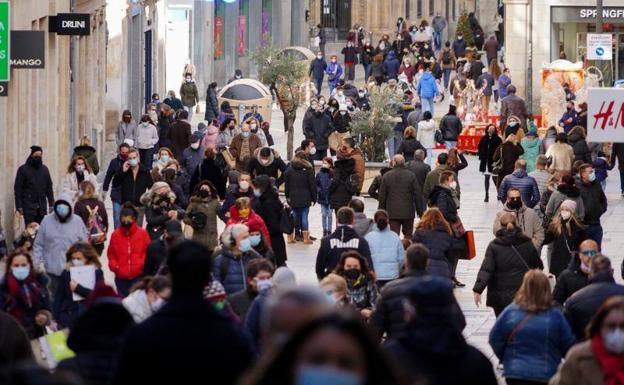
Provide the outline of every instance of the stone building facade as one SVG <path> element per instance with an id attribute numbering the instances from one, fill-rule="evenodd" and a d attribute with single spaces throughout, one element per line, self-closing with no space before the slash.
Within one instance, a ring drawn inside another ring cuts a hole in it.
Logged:
<path id="1" fill-rule="evenodd" d="M 45 69 L 11 69 L 8 91 L 8 97 L 0 97 L 0 179 L 0 208 L 2 212 L 2 227 L 10 232 L 14 210 L 13 184 L 17 168 L 25 161 L 30 152 L 29 147 L 35 143 L 44 147 L 44 162 L 49 167 L 54 183 L 59 181 L 67 166 L 74 147 L 82 135 L 90 136 L 94 144 L 99 147 L 103 144 L 104 111 L 101 107 L 105 90 L 106 49 L 105 0 L 73 0 L 74 12 L 91 14 L 91 35 L 78 37 L 61 36 L 48 32 L 51 15 L 71 12 L 72 0 L 57 0 L 52 2 L 36 0 L 10 1 L 11 30 L 36 30 L 45 32 Z M 73 69 L 70 52 L 70 42 L 73 38 L 75 43 Z M 58 182 L 55 186 L 55 194 L 58 190 Z"/>

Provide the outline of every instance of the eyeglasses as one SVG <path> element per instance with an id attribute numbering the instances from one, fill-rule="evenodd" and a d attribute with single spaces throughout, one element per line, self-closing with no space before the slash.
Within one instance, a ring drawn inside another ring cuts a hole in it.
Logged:
<path id="1" fill-rule="evenodd" d="M 588 256 L 595 257 L 598 253 L 597 251 L 593 250 L 582 250 L 578 252 L 584 256 Z"/>

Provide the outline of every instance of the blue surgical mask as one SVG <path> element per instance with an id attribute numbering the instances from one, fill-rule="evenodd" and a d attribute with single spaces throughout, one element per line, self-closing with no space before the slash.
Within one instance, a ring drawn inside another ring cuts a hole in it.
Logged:
<path id="1" fill-rule="evenodd" d="M 594 172 L 592 172 L 589 176 L 589 180 L 590 182 L 594 182 L 596 180 L 596 176 Z"/>
<path id="2" fill-rule="evenodd" d="M 11 268 L 13 276 L 18 280 L 22 281 L 26 279 L 29 276 L 30 272 L 30 266 L 18 266 L 20 267 L 15 267 Z"/>
<path id="3" fill-rule="evenodd" d="M 259 245 L 261 241 L 261 235 L 259 234 L 255 235 L 250 235 L 249 239 L 252 247 L 255 247 Z"/>
<path id="4" fill-rule="evenodd" d="M 169 155 L 161 155 L 160 157 L 160 161 L 163 163 L 167 163 L 170 159 Z"/>
<path id="5" fill-rule="evenodd" d="M 71 210 L 69 206 L 65 204 L 59 204 L 55 206 L 55 211 L 58 216 L 62 218 L 66 218 L 70 213 L 70 209 Z"/>
<path id="6" fill-rule="evenodd" d="M 299 368 L 296 375 L 295 385 L 360 385 L 363 383 L 363 379 L 359 376 L 353 373 L 341 370 L 333 367 L 325 366 L 304 366 Z"/>
<path id="7" fill-rule="evenodd" d="M 245 138 L 249 138 L 250 134 L 250 132 L 248 131 L 245 131 L 241 132 L 242 137 Z"/>
<path id="8" fill-rule="evenodd" d="M 132 167 L 136 167 L 138 164 L 138 159 L 130 159 L 129 161 L 128 159 L 128 164 Z"/>
<path id="9" fill-rule="evenodd" d="M 245 252 L 247 252 L 251 250 L 252 249 L 250 237 L 245 239 L 241 240 L 239 246 L 240 251 Z"/>
<path id="10" fill-rule="evenodd" d="M 263 194 L 262 193 L 260 190 L 256 189 L 254 189 L 254 195 L 255 197 L 259 197 Z"/>

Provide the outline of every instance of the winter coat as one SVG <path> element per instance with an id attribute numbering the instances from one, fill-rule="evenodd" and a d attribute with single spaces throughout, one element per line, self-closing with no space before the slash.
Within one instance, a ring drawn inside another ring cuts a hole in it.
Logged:
<path id="1" fill-rule="evenodd" d="M 226 223 L 226 227 L 233 224 L 245 224 L 250 228 L 254 227 L 258 228 L 260 233 L 262 233 L 265 241 L 269 247 L 271 246 L 270 239 L 270 235 L 267 227 L 263 219 L 253 210 L 250 211 L 247 217 L 243 217 L 239 214 L 238 210 L 235 206 L 231 206 L 229 210 L 230 217 Z M 259 199 L 255 199 L 256 206 L 260 207 Z"/>
<path id="2" fill-rule="evenodd" d="M 426 148 L 422 145 L 420 141 L 412 137 L 404 138 L 398 148 L 396 152 L 398 154 L 403 154 L 406 162 L 411 161 L 414 156 L 414 152 L 419 149 L 423 149 L 426 153 Z"/>
<path id="3" fill-rule="evenodd" d="M 384 62 L 379 62 L 373 61 L 371 68 L 371 74 L 374 78 L 378 78 L 385 79 L 386 75 L 386 72 Z"/>
<path id="4" fill-rule="evenodd" d="M 500 184 L 498 194 L 499 201 L 504 202 L 507 200 L 507 191 L 514 187 L 520 191 L 522 200 L 525 205 L 530 208 L 534 208 L 540 201 L 540 196 L 539 189 L 536 182 L 532 177 L 528 176 L 525 170 L 519 169 L 506 176 Z"/>
<path id="5" fill-rule="evenodd" d="M 417 133 L 417 142 L 419 142 L 426 151 L 431 151 L 436 146 L 435 139 L 436 125 L 435 121 L 432 119 L 428 121 L 422 121 L 418 122 Z M 409 160 L 406 157 L 406 161 L 412 160 L 414 154 L 412 154 Z"/>
<path id="6" fill-rule="evenodd" d="M 480 75 L 481 76 L 482 75 L 482 71 L 484 67 L 484 66 L 481 60 L 476 60 L 475 58 L 475 60 L 471 62 L 470 71 L 470 77 L 473 81 L 477 82 Z M 478 85 L 477 88 L 479 88 Z"/>
<path id="7" fill-rule="evenodd" d="M 256 150 L 263 147 L 262 141 L 260 139 L 256 134 L 250 133 L 250 135 L 247 139 L 243 138 L 242 134 L 239 134 L 233 137 L 230 145 L 229 150 L 231 154 L 236 160 L 236 170 L 241 171 L 246 171 L 248 164 Z M 248 141 L 249 151 L 248 155 L 243 155 L 242 152 L 245 141 Z"/>
<path id="8" fill-rule="evenodd" d="M 375 48 L 371 45 L 363 45 L 361 49 L 360 50 L 360 63 L 364 65 L 368 65 L 372 63 L 373 58 L 375 54 Z"/>
<path id="9" fill-rule="evenodd" d="M 252 259 L 261 258 L 261 256 L 255 251 L 253 249 L 240 255 L 235 255 L 225 246 L 223 246 L 220 253 L 216 256 L 214 260 L 213 275 L 214 279 L 218 280 L 224 287 L 227 294 L 232 294 L 241 290 L 247 289 L 246 270 L 246 266 Z"/>
<path id="10" fill-rule="evenodd" d="M 97 215 L 101 220 L 105 232 L 109 229 L 108 216 L 104 202 L 96 198 L 92 198 L 88 199 L 81 199 L 76 202 L 74 206 L 74 213 L 80 217 L 85 225 L 85 227 L 89 225 L 90 211 L 88 210 L 95 210 L 97 207 Z M 87 233 L 89 230 L 87 227 Z"/>
<path id="11" fill-rule="evenodd" d="M 498 82 L 498 88 L 499 98 L 503 99 L 504 98 L 508 95 L 507 92 L 507 87 L 511 84 L 511 80 L 507 75 L 503 74 L 499 77 Z"/>
<path id="12" fill-rule="evenodd" d="M 323 238 L 317 254 L 316 263 L 316 276 L 320 280 L 333 271 L 338 264 L 342 253 L 350 250 L 354 250 L 360 253 L 363 257 L 367 259 L 370 268 L 373 269 L 370 249 L 366 239 L 358 235 L 355 230 L 348 226 L 339 224 L 331 235 Z"/>
<path id="13" fill-rule="evenodd" d="M 187 178 L 190 178 L 199 165 L 201 164 L 204 158 L 204 148 L 200 146 L 198 149 L 194 149 L 190 146 L 183 150 L 182 156 L 180 160 L 180 166 Z"/>
<path id="14" fill-rule="evenodd" d="M 327 63 L 324 58 L 320 59 L 316 58 L 310 62 L 310 66 L 309 68 L 308 75 L 313 77 L 314 79 L 318 79 L 322 81 L 325 73 L 325 71 L 327 68 Z"/>
<path id="15" fill-rule="evenodd" d="M 351 121 L 351 117 L 347 111 L 339 111 L 334 114 L 332 122 L 334 127 L 336 131 L 343 134 L 349 132 L 350 128 Z"/>
<path id="16" fill-rule="evenodd" d="M 116 279 L 130 280 L 141 276 L 145 261 L 147 248 L 150 242 L 150 238 L 148 232 L 135 223 L 127 230 L 121 226 L 112 233 L 107 253 L 109 268 L 115 275 Z"/>
<path id="17" fill-rule="evenodd" d="M 423 188 L 423 194 L 426 199 L 429 200 L 430 196 L 434 189 L 439 183 L 439 179 L 442 172 L 447 171 L 453 171 L 446 165 L 440 165 L 429 172 L 426 177 Z M 457 175 L 458 174 L 454 173 L 454 177 L 457 182 L 457 186 L 456 191 L 459 198 L 461 192 L 460 187 L 459 181 L 457 179 Z"/>
<path id="18" fill-rule="evenodd" d="M 332 174 L 330 170 L 325 168 L 321 168 L 319 172 L 316 174 L 315 178 L 318 195 L 316 201 L 320 204 L 325 206 L 329 206 L 330 198 L 330 193 L 329 191 L 332 179 Z"/>
<path id="19" fill-rule="evenodd" d="M 313 166 L 308 162 L 295 156 L 291 161 L 288 169 L 285 173 L 284 182 L 284 190 L 286 198 L 292 208 L 304 208 L 309 207 L 316 202 L 317 194 L 316 183 L 314 177 Z"/>
<path id="20" fill-rule="evenodd" d="M 351 175 L 355 173 L 355 161 L 352 159 L 340 159 L 335 162 L 334 165 L 333 175 L 329 190 L 330 194 L 330 207 L 334 209 L 338 209 L 344 206 L 347 206 L 355 193 L 348 188 L 347 184 Z"/>
<path id="21" fill-rule="evenodd" d="M 353 159 L 355 163 L 354 164 L 354 172 L 356 176 L 357 174 L 358 179 L 358 183 L 357 193 L 361 192 L 365 178 L 365 174 L 366 168 L 365 164 L 364 155 L 359 148 L 353 148 L 351 152 L 346 155 L 345 159 Z"/>
<path id="22" fill-rule="evenodd" d="M 219 115 L 219 110 L 217 96 L 216 89 L 212 87 L 208 87 L 206 95 L 206 109 L 204 117 L 204 120 L 210 122 L 214 119 L 217 119 Z"/>
<path id="23" fill-rule="evenodd" d="M 521 127 L 526 130 L 526 119 L 528 118 L 528 114 L 525 101 L 520 97 L 513 94 L 509 94 L 501 100 L 500 122 L 506 126 L 506 122 L 510 116 L 515 116 L 519 118 Z"/>
<path id="24" fill-rule="evenodd" d="M 242 320 L 246 319 L 246 315 L 247 315 L 254 300 L 258 295 L 257 291 L 248 288 L 232 294 L 227 296 L 227 301 L 236 315 Z"/>
<path id="25" fill-rule="evenodd" d="M 317 150 L 322 151 L 326 150 L 329 146 L 328 142 L 328 138 L 334 129 L 330 118 L 325 114 L 318 115 L 315 113 L 310 116 L 308 121 L 304 122 L 303 126 L 303 130 L 305 138 L 312 141 L 317 149 Z"/>
<path id="26" fill-rule="evenodd" d="M 122 171 L 123 164 L 125 161 L 118 156 L 111 160 L 107 169 L 103 184 L 103 191 L 105 192 L 109 191 L 110 186 L 113 180 L 113 178 L 117 173 Z M 110 195 L 111 201 L 116 202 L 121 202 L 121 191 L 119 187 L 114 187 L 113 185 Z"/>
<path id="27" fill-rule="evenodd" d="M 574 155 L 574 161 L 580 161 L 591 164 L 592 162 L 591 152 L 589 148 L 586 140 L 581 130 L 577 128 L 570 131 L 568 138 L 568 142 L 572 147 Z"/>
<path id="28" fill-rule="evenodd" d="M 447 114 L 440 120 L 439 128 L 442 134 L 445 141 L 457 141 L 459 136 L 463 129 L 461 121 L 456 115 Z"/>
<path id="29" fill-rule="evenodd" d="M 524 152 L 521 158 L 527 162 L 526 170 L 528 174 L 535 170 L 537 158 L 540 152 L 541 141 L 539 138 L 531 139 L 524 137 L 520 142 L 522 149 L 523 147 Z"/>
<path id="30" fill-rule="evenodd" d="M 597 157 L 592 163 L 596 177 L 597 182 L 602 182 L 606 180 L 608 176 L 608 170 L 612 170 L 615 166 L 615 162 L 610 163 L 603 157 Z"/>
<path id="31" fill-rule="evenodd" d="M 136 290 L 128 295 L 128 296 L 121 301 L 124 307 L 133 318 L 134 322 L 138 323 L 142 322 L 148 318 L 154 313 L 149 302 L 148 301 L 146 291 L 147 290 L 142 289 Z"/>
<path id="32" fill-rule="evenodd" d="M 422 98 L 432 98 L 439 95 L 438 87 L 433 76 L 430 71 L 425 71 L 423 75 L 419 80 L 417 89 L 418 95 Z"/>
<path id="33" fill-rule="evenodd" d="M 65 222 L 61 222 L 54 211 L 50 214 L 46 215 L 41 223 L 35 239 L 32 251 L 32 258 L 35 266 L 45 265 L 46 273 L 59 277 L 65 268 L 66 260 L 65 254 L 69 247 L 75 243 L 81 241 L 87 241 L 87 230 L 82 220 L 78 215 L 72 214 Z M 55 206 L 62 202 L 69 204 L 69 202 L 62 200 L 55 202 Z"/>
<path id="34" fill-rule="evenodd" d="M 550 159 L 551 164 L 547 167 L 552 173 L 556 172 L 560 172 L 566 175 L 570 174 L 575 157 L 574 151 L 572 147 L 565 143 L 555 143 L 549 147 L 546 153 L 546 157 Z"/>
<path id="35" fill-rule="evenodd" d="M 446 230 L 443 226 L 439 225 L 434 231 L 421 229 L 416 229 L 412 239 L 412 243 L 423 243 L 430 251 L 427 269 L 427 273 L 434 276 L 439 276 L 449 278 L 453 277 L 451 261 L 453 260 L 453 252 L 459 242 L 450 234 Z"/>
<path id="36" fill-rule="evenodd" d="M 325 71 L 325 72 L 328 76 L 328 84 L 333 87 L 337 86 L 342 76 L 343 72 L 343 70 L 339 63 L 329 63 Z M 333 75 L 333 80 L 332 78 Z"/>
<path id="37" fill-rule="evenodd" d="M 128 139 L 134 141 L 136 137 L 137 123 L 135 120 L 131 120 L 128 124 L 122 121 L 118 124 L 117 128 L 116 137 L 116 142 L 117 146 L 118 146 Z"/>
<path id="38" fill-rule="evenodd" d="M 87 163 L 91 168 L 93 172 L 96 176 L 99 172 L 99 163 L 97 157 L 96 149 L 91 146 L 83 145 L 85 146 L 78 146 L 74 148 L 74 152 L 72 156 L 72 159 L 78 156 L 82 156 L 86 159 Z"/>
<path id="39" fill-rule="evenodd" d="M 3 358 L 3 366 L 6 368 L 14 367 L 19 363 L 23 361 L 29 361 L 34 360 L 32 349 L 30 342 L 23 327 L 18 322 L 14 317 L 3 311 L 0 311 L 0 354 Z"/>
<path id="40" fill-rule="evenodd" d="M 129 202 L 138 207 L 142 206 L 141 205 L 140 199 L 144 192 L 148 190 L 153 185 L 152 177 L 149 170 L 139 163 L 139 169 L 135 180 L 131 167 L 124 173 L 122 168 L 117 172 L 113 178 L 113 188 L 120 188 L 120 203 L 124 203 Z"/>
<path id="41" fill-rule="evenodd" d="M 188 121 L 182 120 L 176 120 L 172 126 L 169 133 L 169 138 L 171 141 L 171 149 L 175 158 L 179 161 L 181 161 L 183 152 L 190 145 L 191 133 L 191 126 Z"/>
<path id="42" fill-rule="evenodd" d="M 175 203 L 176 195 L 172 192 L 169 193 L 168 197 L 164 200 L 157 195 L 153 196 L 148 191 L 141 199 L 141 201 L 145 207 L 146 228 L 152 240 L 159 238 L 163 234 L 166 222 L 167 222 L 171 219 L 168 214 L 169 211 L 176 211 L 178 220 L 182 220 L 184 217 L 185 211 Z"/>
<path id="43" fill-rule="evenodd" d="M 202 228 L 197 228 L 193 227 L 193 233 L 192 240 L 196 241 L 204 245 L 209 250 L 214 250 L 218 244 L 218 239 L 217 216 L 219 208 L 219 201 L 215 198 L 211 198 L 203 199 L 197 196 L 192 196 L 191 202 L 186 210 L 186 214 L 183 219 L 184 223 L 190 226 L 193 226 L 193 222 L 190 217 L 191 213 L 196 212 L 201 213 L 206 216 L 207 220 L 205 226 Z"/>
<path id="44" fill-rule="evenodd" d="M 513 302 L 499 316 L 490 332 L 489 342 L 496 355 L 504 366 L 504 376 L 508 379 L 530 380 L 542 382 L 547 381 L 556 373 L 561 361 L 570 347 L 575 343 L 575 338 L 569 325 L 561 311 L 555 307 L 535 313 L 529 313 Z"/>
<path id="45" fill-rule="evenodd" d="M 515 169 L 515 163 L 524 152 L 522 147 L 511 142 L 504 142 L 496 149 L 494 153 L 493 160 L 495 162 L 502 157 L 502 168 L 498 175 L 499 185 L 500 185 L 506 176 L 512 174 Z"/>
<path id="46" fill-rule="evenodd" d="M 376 273 L 376 280 L 385 281 L 393 280 L 399 277 L 400 268 L 403 263 L 405 252 L 401 241 L 398 235 L 387 226 L 384 230 L 380 230 L 377 225 L 374 225 L 372 231 L 366 234 L 365 238 L 369 246 L 374 269 Z"/>
<path id="47" fill-rule="evenodd" d="M 566 200 L 573 200 L 576 204 L 576 209 L 575 214 L 579 220 L 583 220 L 585 216 L 585 211 L 584 202 L 579 189 L 576 187 L 571 188 L 566 185 L 559 185 L 557 190 L 553 191 L 547 204 L 545 214 L 547 218 L 552 218 L 561 205 Z"/>
<path id="48" fill-rule="evenodd" d="M 275 150 L 271 149 L 268 163 L 264 164 L 259 161 L 261 148 L 258 148 L 254 153 L 253 157 L 249 162 L 247 168 L 247 172 L 249 172 L 253 180 L 256 177 L 260 175 L 266 175 L 275 179 L 275 184 L 278 188 L 283 183 L 284 175 L 288 167 L 286 164 Z"/>
<path id="49" fill-rule="evenodd" d="M 537 183 L 540 194 L 540 201 L 541 201 L 548 188 L 548 182 L 552 175 L 548 171 L 544 170 L 535 170 L 528 175 L 533 178 Z"/>
<path id="50" fill-rule="evenodd" d="M 149 149 L 154 148 L 159 141 L 159 137 L 157 128 L 152 124 L 148 122 L 141 122 L 136 129 L 136 135 L 135 140 L 134 147 L 138 149 Z"/>
<path id="51" fill-rule="evenodd" d="M 487 73 L 482 73 L 477 79 L 476 83 L 477 89 L 482 89 L 483 95 L 486 96 L 492 96 L 493 92 L 493 87 L 495 82 L 493 77 L 491 74 Z"/>
<path id="52" fill-rule="evenodd" d="M 341 52 L 344 56 L 344 63 L 347 64 L 358 64 L 358 49 L 354 47 L 347 47 L 349 46 L 342 48 Z"/>
<path id="53" fill-rule="evenodd" d="M 185 107 L 194 107 L 199 101 L 199 95 L 198 91 L 197 86 L 194 81 L 188 82 L 184 81 L 182 84 L 179 91 L 180 92 L 180 96 L 182 103 Z"/>
<path id="54" fill-rule="evenodd" d="M 589 275 L 581 270 L 581 263 L 577 254 L 575 255 L 566 269 L 561 272 L 558 277 L 553 292 L 553 301 L 559 305 L 563 305 L 570 296 L 589 284 Z"/>
<path id="55" fill-rule="evenodd" d="M 259 207 L 259 203 L 255 197 L 253 191 L 251 187 L 245 192 L 241 192 L 237 184 L 230 184 L 228 189 L 224 200 L 219 211 L 219 216 L 224 222 L 228 222 L 227 221 L 226 213 L 229 213 L 230 208 L 235 205 L 236 200 L 241 197 L 248 197 L 251 201 L 251 208 L 255 213 Z"/>
<path id="56" fill-rule="evenodd" d="M 443 215 L 446 220 L 450 223 L 456 223 L 459 219 L 458 212 L 458 208 L 453 198 L 453 194 L 450 188 L 441 186 L 442 185 L 436 185 L 433 189 L 432 193 L 429 196 L 429 203 L 431 207 L 435 207 L 439 209 Z"/>
<path id="57" fill-rule="evenodd" d="M 378 295 L 377 288 L 372 276 L 364 276 L 362 275 L 354 281 L 344 277 L 347 282 L 347 288 L 346 299 L 350 305 L 358 311 L 366 309 L 374 310 Z"/>
<path id="58" fill-rule="evenodd" d="M 558 372 L 549 382 L 550 385 L 605 385 L 603 372 L 601 366 L 594 353 L 591 344 L 591 339 L 574 345 L 568 352 Z"/>
<path id="59" fill-rule="evenodd" d="M 34 300 L 31 306 L 27 305 L 22 298 L 16 298 L 11 295 L 9 285 L 9 276 L 5 275 L 0 281 L 0 311 L 10 314 L 14 319 L 18 321 L 30 340 L 41 337 L 45 334 L 45 330 L 36 324 L 35 317 L 39 311 L 50 311 L 50 296 L 47 288 L 49 281 L 48 277 L 44 274 L 39 274 L 32 271 L 26 281 L 16 281 L 21 291 L 24 291 L 23 286 L 28 280 L 32 280 L 30 293 L 34 292 L 33 288 L 36 288 L 39 292 L 36 303 Z"/>
<path id="60" fill-rule="evenodd" d="M 14 185 L 15 208 L 18 212 L 21 210 L 26 218 L 31 218 L 39 216 L 43 217 L 48 211 L 48 204 L 51 208 L 54 204 L 53 184 L 47 167 L 43 164 L 39 167 L 35 167 L 30 164 L 30 157 L 26 163 L 19 167 L 16 174 Z"/>
<path id="61" fill-rule="evenodd" d="M 606 197 L 599 181 L 596 180 L 587 184 L 581 181 L 577 182 L 583 202 L 584 212 L 583 223 L 587 225 L 596 225 L 600 224 L 600 218 L 607 210 L 608 205 Z"/>
<path id="62" fill-rule="evenodd" d="M 384 61 L 383 65 L 383 69 L 388 79 L 397 79 L 398 74 L 400 66 L 400 61 L 396 57 L 395 51 L 390 51 Z"/>
<path id="63" fill-rule="evenodd" d="M 558 122 L 559 126 L 563 128 L 563 129 L 566 134 L 570 132 L 577 124 L 577 113 L 573 108 L 572 110 L 566 111 L 563 114 L 561 118 Z"/>
<path id="64" fill-rule="evenodd" d="M 544 240 L 545 236 L 544 228 L 542 224 L 542 221 L 534 210 L 523 205 L 519 210 L 514 210 L 510 209 L 505 205 L 503 205 L 503 210 L 499 211 L 496 215 L 493 226 L 493 234 L 495 235 L 501 229 L 500 218 L 504 213 L 511 213 L 515 215 L 517 219 L 517 223 L 524 235 L 531 239 L 536 249 L 540 249 Z"/>
<path id="65" fill-rule="evenodd" d="M 191 383 L 210 372 L 211 381 L 219 384 L 228 385 L 235 384 L 239 376 L 251 365 L 252 353 L 247 337 L 227 318 L 218 313 L 214 307 L 207 304 L 201 295 L 178 293 L 174 291 L 173 295 L 161 309 L 146 320 L 129 331 L 119 355 L 119 365 L 112 385 L 147 383 L 154 384 Z M 178 352 L 178 354 L 167 354 L 163 352 Z"/>
<path id="66" fill-rule="evenodd" d="M 60 276 L 60 281 L 54 294 L 54 300 L 52 306 L 52 311 L 54 319 L 58 322 L 61 328 L 71 328 L 76 320 L 82 313 L 85 309 L 82 305 L 82 301 L 91 294 L 92 290 L 81 285 L 77 286 L 74 292 L 70 289 L 71 274 L 69 269 L 64 269 Z M 104 279 L 103 271 L 96 267 L 95 272 L 95 279 L 96 285 L 103 283 Z M 76 293 L 84 298 L 80 301 L 74 301 L 73 297 L 73 293 Z"/>
<path id="67" fill-rule="evenodd" d="M 487 134 L 482 136 L 479 142 L 478 147 L 478 155 L 480 162 L 479 171 L 483 173 L 487 172 L 492 173 L 492 168 L 493 158 L 496 150 L 502 143 L 502 139 L 496 134 L 491 136 Z"/>
<path id="68" fill-rule="evenodd" d="M 549 228 L 546 232 L 544 244 L 548 244 L 552 243 L 552 249 L 549 272 L 557 276 L 568 266 L 574 253 L 579 250 L 579 244 L 588 238 L 584 230 L 573 223 L 570 223 L 571 231 L 571 235 L 564 229 L 559 235 Z M 567 228 L 562 220 L 562 228 Z"/>
<path id="69" fill-rule="evenodd" d="M 452 49 L 455 57 L 463 57 L 465 54 L 466 48 L 466 44 L 465 40 L 461 39 L 463 40 L 456 39 L 452 44 Z"/>
<path id="70" fill-rule="evenodd" d="M 511 303 L 522 282 L 524 274 L 530 269 L 543 269 L 543 265 L 536 249 L 530 239 L 522 233 L 519 227 L 512 230 L 502 229 L 496 233 L 496 238 L 490 242 L 486 250 L 485 257 L 478 273 L 473 292 L 481 294 L 487 286 L 487 306 L 497 309 L 502 309 Z"/>
<path id="71" fill-rule="evenodd" d="M 73 205 L 77 200 L 80 194 L 79 181 L 78 183 L 77 172 L 73 171 L 66 174 L 62 177 L 59 190 L 59 195 L 66 194 L 73 198 L 70 203 Z M 83 180 L 88 181 L 92 183 L 94 187 L 94 191 L 99 191 L 99 189 L 96 176 L 88 171 L 86 169 L 83 173 Z"/>
<path id="72" fill-rule="evenodd" d="M 167 241 L 161 236 L 159 239 L 151 241 L 147 247 L 146 255 L 142 271 L 142 277 L 149 276 L 164 275 L 168 274 L 168 267 L 166 262 L 168 251 L 170 247 Z"/>
<path id="73" fill-rule="evenodd" d="M 190 192 L 194 192 L 196 187 L 201 181 L 208 180 L 215 186 L 220 199 L 224 199 L 226 194 L 226 187 L 228 171 L 224 160 L 221 165 L 219 161 L 219 155 L 215 160 L 209 159 L 203 159 L 202 163 L 196 168 L 191 177 L 189 189 Z"/>
<path id="74" fill-rule="evenodd" d="M 564 304 L 564 312 L 578 340 L 583 340 L 585 337 L 585 330 L 587 325 L 607 298 L 624 294 L 624 286 L 616 284 L 611 273 L 603 272 L 591 277 L 589 285 L 588 285 L 574 293 Z"/>
<path id="75" fill-rule="evenodd" d="M 415 217 L 416 207 L 416 198 L 422 194 L 421 186 L 418 182 L 414 173 L 409 170 L 404 165 L 400 166 L 397 165 L 383 176 L 379 193 L 379 209 L 387 210 L 390 219 L 411 219 Z"/>
<path id="76" fill-rule="evenodd" d="M 160 148 L 164 147 L 171 148 L 172 144 L 170 137 L 171 128 L 174 122 L 173 116 L 167 116 L 161 115 L 158 120 L 158 137 L 159 135 L 158 147 Z"/>

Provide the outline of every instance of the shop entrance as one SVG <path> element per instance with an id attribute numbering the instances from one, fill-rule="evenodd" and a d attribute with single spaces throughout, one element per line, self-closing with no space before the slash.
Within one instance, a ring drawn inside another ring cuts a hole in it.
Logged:
<path id="1" fill-rule="evenodd" d="M 330 34 L 334 34 L 339 40 L 346 39 L 348 33 L 351 28 L 351 12 L 352 0 L 320 0 L 321 10 L 321 24 Z M 334 36 L 328 36 L 329 39 Z"/>

